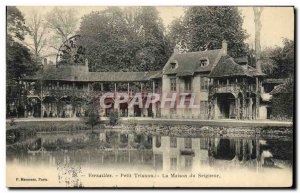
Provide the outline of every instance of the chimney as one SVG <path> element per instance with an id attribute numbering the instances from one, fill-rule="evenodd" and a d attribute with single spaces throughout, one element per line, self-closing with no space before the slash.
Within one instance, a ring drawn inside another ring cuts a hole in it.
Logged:
<path id="1" fill-rule="evenodd" d="M 43 64 L 44 66 L 47 65 L 47 58 L 44 58 L 43 60 Z"/>
<path id="2" fill-rule="evenodd" d="M 222 43 L 222 51 L 223 51 L 222 55 L 225 56 L 227 55 L 227 48 L 228 46 L 226 40 L 223 40 Z"/>
<path id="3" fill-rule="evenodd" d="M 88 59 L 86 57 L 85 62 L 85 66 L 88 66 Z"/>

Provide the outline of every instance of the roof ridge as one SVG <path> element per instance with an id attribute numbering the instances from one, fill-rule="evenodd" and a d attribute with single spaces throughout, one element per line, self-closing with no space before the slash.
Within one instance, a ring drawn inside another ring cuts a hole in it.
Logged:
<path id="1" fill-rule="evenodd" d="M 220 51 L 223 49 L 212 49 L 212 50 L 198 51 L 189 52 L 181 53 L 177 53 L 174 55 L 181 55 L 193 53 L 203 53 L 215 51 Z"/>

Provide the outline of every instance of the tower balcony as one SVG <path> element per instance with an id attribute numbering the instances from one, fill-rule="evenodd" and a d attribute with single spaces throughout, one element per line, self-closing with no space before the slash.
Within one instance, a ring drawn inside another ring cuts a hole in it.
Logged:
<path id="1" fill-rule="evenodd" d="M 240 83 L 236 83 L 238 84 L 232 84 L 218 85 L 214 85 L 213 88 L 213 92 L 216 93 L 237 93 L 243 91 L 245 88 L 246 92 L 255 92 L 256 90 L 256 88 L 254 84 L 244 85 Z"/>

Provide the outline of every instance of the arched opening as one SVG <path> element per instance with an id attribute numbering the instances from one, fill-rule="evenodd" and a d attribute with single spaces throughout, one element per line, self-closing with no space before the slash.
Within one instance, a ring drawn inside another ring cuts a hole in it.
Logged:
<path id="1" fill-rule="evenodd" d="M 56 102 L 57 102 L 56 98 L 52 96 L 49 96 L 45 97 L 45 98 L 43 102 L 44 106 L 44 113 L 43 117 L 57 117 L 57 106 Z"/>
<path id="2" fill-rule="evenodd" d="M 27 107 L 27 116 L 30 117 L 41 117 L 41 103 L 39 98 L 29 98 L 27 102 L 28 102 Z"/>
<path id="3" fill-rule="evenodd" d="M 109 107 L 107 108 L 105 108 L 105 116 L 107 116 L 107 118 L 110 114 L 111 111 L 112 113 L 114 106 L 114 100 L 111 98 L 106 98 L 104 101 L 104 103 L 107 107 L 109 104 Z"/>
<path id="4" fill-rule="evenodd" d="M 71 101 L 71 97 L 69 96 L 65 97 L 62 97 L 60 100 L 61 104 L 60 109 L 60 117 L 64 118 L 68 118 L 72 116 L 73 109 L 72 106 Z"/>
<path id="5" fill-rule="evenodd" d="M 126 101 L 125 103 L 121 103 L 120 106 L 120 116 L 123 117 L 127 117 L 128 115 L 128 104 Z"/>
<path id="6" fill-rule="evenodd" d="M 142 113 L 141 107 L 140 109 L 138 104 L 135 105 L 134 106 L 134 116 L 137 117 L 141 117 Z"/>
<path id="7" fill-rule="evenodd" d="M 73 110 L 76 117 L 81 117 L 85 116 L 85 111 L 87 107 L 87 105 L 86 107 L 87 101 L 85 99 L 81 98 L 74 98 L 73 101 Z"/>
<path id="8" fill-rule="evenodd" d="M 235 118 L 236 116 L 235 98 L 233 94 L 229 93 L 218 93 L 217 95 L 216 93 L 217 107 L 215 113 L 216 113 L 215 117 L 219 119 L 224 119 Z"/>

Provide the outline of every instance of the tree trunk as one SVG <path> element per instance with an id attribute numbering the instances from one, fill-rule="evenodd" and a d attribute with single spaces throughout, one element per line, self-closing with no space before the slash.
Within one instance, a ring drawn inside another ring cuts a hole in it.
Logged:
<path id="1" fill-rule="evenodd" d="M 260 19 L 263 8 L 261 7 L 254 7 L 253 9 L 254 13 L 255 31 L 255 54 L 256 62 L 255 60 L 256 65 L 256 69 L 260 72 L 261 72 L 261 66 L 259 61 L 261 58 L 261 50 L 260 39 L 261 27 L 262 27 Z"/>

